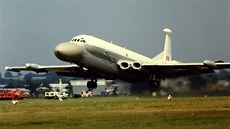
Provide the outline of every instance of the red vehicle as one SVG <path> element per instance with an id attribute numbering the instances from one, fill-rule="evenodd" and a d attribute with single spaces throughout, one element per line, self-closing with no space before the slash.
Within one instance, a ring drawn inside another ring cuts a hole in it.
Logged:
<path id="1" fill-rule="evenodd" d="M 1 89 L 0 92 L 0 99 L 23 99 L 28 97 L 28 93 L 24 90 L 14 89 Z"/>

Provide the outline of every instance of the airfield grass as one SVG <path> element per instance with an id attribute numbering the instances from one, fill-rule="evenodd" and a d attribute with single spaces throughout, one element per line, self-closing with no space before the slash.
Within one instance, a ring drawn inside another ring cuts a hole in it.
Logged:
<path id="1" fill-rule="evenodd" d="M 3 100 L 5 101 L 0 101 L 0 128 L 3 129 L 92 129 L 96 128 L 101 129 L 111 129 L 115 128 L 120 129 L 168 129 L 166 128 L 175 129 L 230 129 L 230 97 L 205 97 L 173 98 L 172 100 L 168 100 L 164 97 L 161 98 L 145 97 L 96 97 L 93 98 L 67 99 L 61 102 L 58 100 L 32 99 L 20 100 L 18 105 L 13 105 L 11 101 Z"/>

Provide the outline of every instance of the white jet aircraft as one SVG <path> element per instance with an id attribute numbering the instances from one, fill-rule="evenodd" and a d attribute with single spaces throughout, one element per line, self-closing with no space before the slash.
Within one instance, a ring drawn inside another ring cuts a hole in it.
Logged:
<path id="1" fill-rule="evenodd" d="M 172 30 L 165 28 L 167 29 L 162 30 L 166 33 L 164 50 L 156 56 L 152 58 L 150 58 L 114 44 L 92 36 L 86 35 L 80 35 L 73 38 L 68 42 L 60 43 L 62 44 L 57 45 L 54 51 L 56 57 L 63 61 L 71 63 L 70 65 L 41 66 L 36 64 L 26 63 L 25 66 L 15 67 L 4 67 L 8 71 L 13 71 L 17 72 L 24 71 L 47 72 L 55 72 L 59 75 L 66 76 L 70 76 L 86 78 L 91 78 L 91 81 L 87 82 L 87 87 L 93 89 L 97 87 L 97 78 L 114 79 L 118 79 L 129 82 L 142 82 L 147 80 L 151 83 L 149 84 L 157 87 L 160 85 L 160 81 L 166 78 L 178 77 L 182 76 L 198 74 L 213 73 L 214 70 L 230 68 L 230 63 L 225 63 L 222 61 L 216 61 L 206 60 L 200 63 L 183 63 L 179 61 L 172 60 L 171 51 L 171 36 Z"/>

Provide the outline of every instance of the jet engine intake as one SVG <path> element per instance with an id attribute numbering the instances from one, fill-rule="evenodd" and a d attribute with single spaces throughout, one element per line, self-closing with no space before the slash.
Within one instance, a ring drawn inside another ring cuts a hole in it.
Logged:
<path id="1" fill-rule="evenodd" d="M 133 62 L 131 66 L 132 66 L 132 68 L 136 70 L 140 70 L 142 67 L 141 63 L 137 61 Z"/>
<path id="2" fill-rule="evenodd" d="M 130 68 L 130 64 L 132 64 L 128 61 L 120 61 L 116 64 L 118 64 L 122 70 L 125 70 Z"/>

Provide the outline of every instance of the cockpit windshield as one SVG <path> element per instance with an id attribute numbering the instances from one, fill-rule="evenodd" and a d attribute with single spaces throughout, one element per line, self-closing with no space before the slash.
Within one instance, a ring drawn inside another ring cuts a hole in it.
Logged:
<path id="1" fill-rule="evenodd" d="M 86 43 L 85 39 L 83 37 L 79 38 L 81 37 L 75 37 L 70 41 L 75 42 L 81 42 Z"/>

